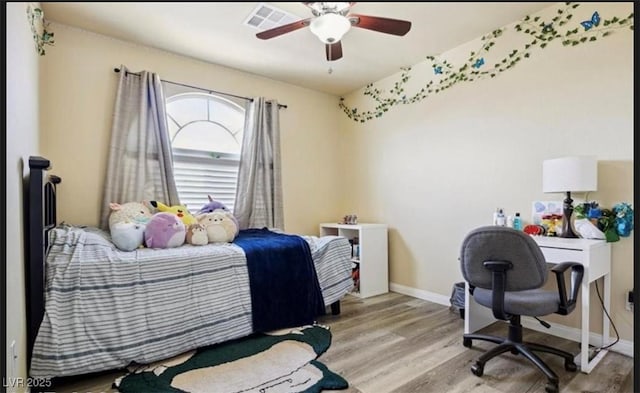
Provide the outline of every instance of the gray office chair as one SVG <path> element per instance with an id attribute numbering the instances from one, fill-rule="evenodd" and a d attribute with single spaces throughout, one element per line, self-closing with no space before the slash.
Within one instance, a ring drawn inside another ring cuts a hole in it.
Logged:
<path id="1" fill-rule="evenodd" d="M 477 303 L 492 309 L 495 318 L 509 322 L 508 337 L 498 337 L 480 334 L 465 334 L 463 338 L 463 346 L 470 348 L 473 340 L 489 341 L 499 345 L 480 356 L 472 366 L 471 371 L 478 376 L 483 376 L 485 363 L 494 357 L 508 351 L 514 354 L 521 354 L 537 366 L 548 379 L 546 391 L 550 393 L 558 392 L 558 377 L 533 351 L 547 352 L 564 358 L 564 368 L 569 371 L 577 371 L 572 354 L 558 349 L 534 343 L 523 342 L 522 333 L 521 316 L 532 316 L 548 328 L 549 324 L 537 318 L 554 313 L 567 315 L 574 309 L 580 285 L 584 272 L 584 267 L 576 262 L 564 262 L 556 265 L 551 269 L 556 275 L 558 292 L 541 289 L 547 278 L 547 266 L 542 252 L 537 244 L 529 235 L 511 228 L 495 226 L 484 226 L 476 229 L 467 234 L 462 244 L 460 258 L 461 268 L 464 279 L 469 283 L 471 294 Z M 569 295 L 567 296 L 563 273 L 571 267 L 571 281 Z"/>

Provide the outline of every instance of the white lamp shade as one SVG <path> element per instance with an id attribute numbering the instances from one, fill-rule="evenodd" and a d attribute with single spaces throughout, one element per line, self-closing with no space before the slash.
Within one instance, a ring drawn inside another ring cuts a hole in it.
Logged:
<path id="1" fill-rule="evenodd" d="M 543 163 L 543 192 L 547 193 L 560 192 L 584 192 L 597 190 L 597 161 L 595 157 L 589 156 L 576 156 L 545 160 Z"/>
<path id="2" fill-rule="evenodd" d="M 333 13 L 328 13 L 315 18 L 310 24 L 310 29 L 322 42 L 330 44 L 340 41 L 344 35 L 350 28 L 351 24 L 347 18 L 341 15 Z"/>

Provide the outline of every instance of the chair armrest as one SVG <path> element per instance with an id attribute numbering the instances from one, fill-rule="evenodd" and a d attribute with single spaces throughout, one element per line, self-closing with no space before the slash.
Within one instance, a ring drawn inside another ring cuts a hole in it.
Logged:
<path id="1" fill-rule="evenodd" d="M 575 262 L 564 262 L 554 266 L 551 270 L 556 276 L 560 302 L 559 309 L 557 313 L 562 315 L 566 315 L 573 311 L 576 303 L 577 297 L 584 274 L 584 267 L 582 264 Z M 571 281 L 569 297 L 567 297 L 564 272 L 571 267 Z"/>
<path id="2" fill-rule="evenodd" d="M 507 261 L 486 261 L 482 263 L 484 267 L 492 271 L 492 310 L 495 318 L 503 320 L 509 320 L 510 316 L 504 312 L 504 300 L 506 284 L 506 271 L 512 268 L 513 264 Z"/>

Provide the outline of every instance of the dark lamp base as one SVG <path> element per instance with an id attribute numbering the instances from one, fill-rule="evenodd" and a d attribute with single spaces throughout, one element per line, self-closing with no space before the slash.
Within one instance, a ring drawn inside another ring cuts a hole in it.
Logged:
<path id="1" fill-rule="evenodd" d="M 565 216 L 563 219 L 562 228 L 562 233 L 557 237 L 568 238 L 579 238 L 579 237 L 574 231 L 571 225 L 570 216 L 567 220 Z"/>
<path id="2" fill-rule="evenodd" d="M 570 192 L 567 192 L 566 199 L 564 200 L 563 209 L 562 232 L 558 237 L 567 238 L 580 238 L 575 232 L 571 224 L 571 217 L 574 210 L 572 204 L 573 200 L 571 199 Z"/>

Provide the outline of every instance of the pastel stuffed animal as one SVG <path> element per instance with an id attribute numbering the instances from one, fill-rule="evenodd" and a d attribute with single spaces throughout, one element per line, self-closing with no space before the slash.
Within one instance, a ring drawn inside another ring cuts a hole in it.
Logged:
<path id="1" fill-rule="evenodd" d="M 213 212 L 197 216 L 199 223 L 205 227 L 207 234 L 209 243 L 218 242 L 232 242 L 238 233 L 238 228 L 232 214 L 221 210 L 216 210 Z"/>
<path id="2" fill-rule="evenodd" d="M 186 229 L 184 224 L 180 218 L 174 214 L 170 213 L 161 212 L 153 215 L 151 219 L 148 223 L 145 230 L 145 242 L 147 247 L 152 248 L 169 248 L 178 247 L 184 244 L 186 235 Z"/>
<path id="3" fill-rule="evenodd" d="M 198 223 L 196 219 L 189 211 L 185 205 L 181 205 L 167 206 L 160 202 L 156 201 L 150 201 L 150 204 L 161 212 L 165 212 L 174 214 L 180 218 L 186 227 L 187 226 Z"/>
<path id="4" fill-rule="evenodd" d="M 146 225 L 132 222 L 116 222 L 111 226 L 110 230 L 112 242 L 116 245 L 117 248 L 123 251 L 132 251 L 143 246 L 144 240 L 144 233 Z"/>
<path id="5" fill-rule="evenodd" d="M 234 215 L 230 211 L 222 202 L 215 200 L 209 195 L 208 196 L 209 202 L 202 207 L 195 215 L 198 216 L 204 214 L 211 213 L 217 210 L 222 210 L 229 213 L 231 218 L 234 222 L 236 227 L 238 229 L 235 234 L 234 237 L 238 235 L 239 227 L 238 221 Z"/>
<path id="6" fill-rule="evenodd" d="M 113 228 L 113 224 L 119 222 L 130 223 L 145 224 L 150 220 L 152 215 L 150 210 L 147 206 L 145 201 L 140 202 L 128 202 L 123 204 L 113 203 L 109 204 L 111 211 L 109 218 L 109 229 Z"/>
<path id="7" fill-rule="evenodd" d="M 220 209 L 225 211 L 230 212 L 228 208 L 222 202 L 215 200 L 209 195 L 208 196 L 209 202 L 202 207 L 196 214 L 197 215 L 203 214 L 210 213 L 216 210 Z"/>
<path id="8" fill-rule="evenodd" d="M 208 237 L 207 232 L 204 226 L 200 224 L 192 224 L 187 228 L 186 237 L 186 243 L 193 245 L 204 245 L 208 244 Z"/>

